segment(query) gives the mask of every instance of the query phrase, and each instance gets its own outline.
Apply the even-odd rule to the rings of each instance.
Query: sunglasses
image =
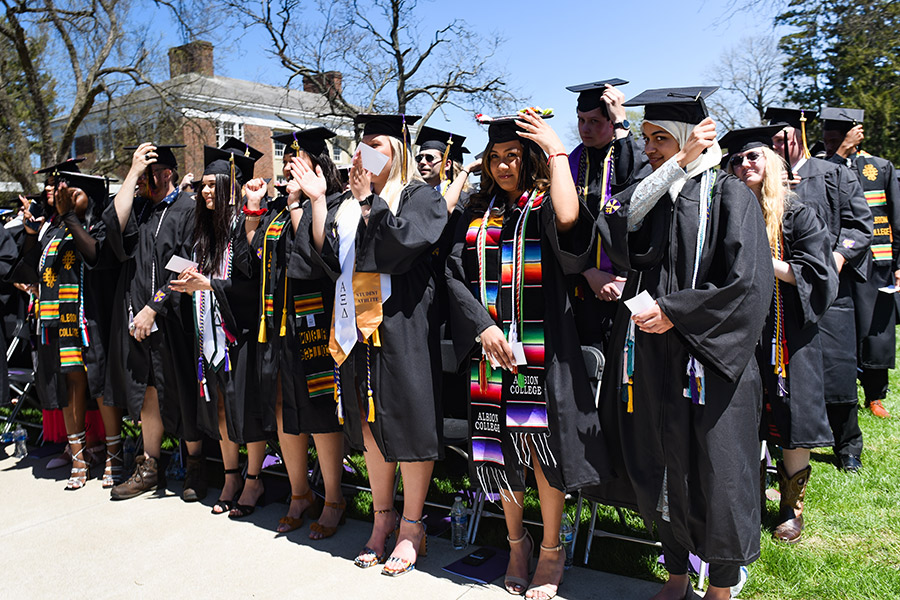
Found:
[[[738,155],[732,156],[730,160],[730,164],[732,168],[742,166],[744,159],[752,163],[754,163],[759,160],[762,156],[761,152],[752,151],[742,155]]]
[[[419,154],[415,156],[415,160],[417,163],[422,162],[426,162],[430,164],[438,161],[440,159],[431,155]]]

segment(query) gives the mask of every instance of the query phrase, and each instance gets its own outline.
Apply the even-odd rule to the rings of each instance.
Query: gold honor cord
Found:
[[[801,133],[803,148],[803,157],[807,159],[811,158],[811,154],[808,147],[806,131],[806,126],[805,126],[807,119],[805,116],[805,112],[801,110],[800,122],[801,124]]]
[[[404,186],[407,184],[408,154],[408,145],[407,138],[408,132],[405,119],[405,113],[402,116],[402,123],[401,138],[402,146],[401,169],[401,181]]]
[[[229,205],[234,206],[235,204],[235,196],[236,178],[235,167],[234,154],[229,152],[230,156],[229,158],[230,168],[230,200]]]

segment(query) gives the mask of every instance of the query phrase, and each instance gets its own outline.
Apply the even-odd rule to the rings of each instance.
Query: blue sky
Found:
[[[706,73],[722,52],[738,44],[743,37],[773,33],[772,12],[747,13],[723,20],[725,1],[706,0],[607,2],[569,1],[501,3],[488,0],[420,0],[417,13],[421,19],[420,32],[427,33],[453,19],[462,19],[485,37],[497,31],[506,41],[498,59],[513,87],[533,104],[553,108],[558,116],[551,122],[569,146],[573,140],[576,95],[566,91],[564,86],[617,76],[631,82],[622,89],[628,98],[647,88],[710,84]],[[278,85],[284,84],[287,75],[274,58],[265,52],[266,39],[250,28],[239,42],[231,45],[228,58],[218,45],[216,49],[216,74]],[[486,139],[484,129],[475,123],[473,116],[451,108],[448,122],[438,113],[427,124],[469,136],[468,146],[474,153],[481,150]],[[181,41],[174,35],[163,43],[176,46]]]

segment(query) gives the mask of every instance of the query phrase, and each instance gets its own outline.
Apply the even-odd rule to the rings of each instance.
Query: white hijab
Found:
[[[717,141],[705,152],[685,167],[687,175],[671,185],[669,189],[670,198],[674,202],[687,180],[707,170],[720,164],[722,157],[722,151]],[[658,120],[660,121],[645,121],[668,131],[678,143],[679,148],[683,148],[696,124],[692,124],[678,121]]]

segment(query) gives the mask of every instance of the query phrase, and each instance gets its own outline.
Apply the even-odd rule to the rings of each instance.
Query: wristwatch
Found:
[[[617,122],[614,124],[614,128],[617,129],[627,130],[630,129],[630,123],[627,119],[620,122]]]

